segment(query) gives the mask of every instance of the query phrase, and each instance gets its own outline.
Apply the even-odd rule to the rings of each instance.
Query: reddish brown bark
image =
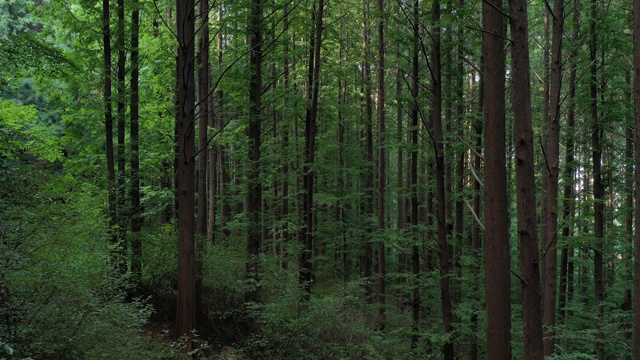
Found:
[[[191,333],[195,328],[195,248],[194,244],[195,236],[194,200],[195,142],[194,120],[195,90],[194,70],[195,58],[194,40],[195,33],[194,0],[176,0],[177,10],[176,16],[178,45],[177,72],[178,95],[177,100],[177,109],[178,175],[178,195],[179,199],[178,224],[179,247],[178,264],[177,312],[176,319],[176,337],[188,337],[183,349],[186,353],[192,348]]]
[[[520,268],[521,275],[523,319],[524,327],[524,347],[525,359],[543,359],[543,350],[542,323],[541,319],[539,262],[537,226],[534,149],[531,104],[528,22],[527,0],[512,0],[510,6],[511,12],[512,56],[512,70],[513,92],[512,100],[514,119],[514,131],[517,214]]]
[[[510,269],[507,190],[505,135],[505,75],[504,30],[501,0],[488,0],[483,3],[483,43],[482,47],[484,76],[484,107],[485,130],[484,134],[485,152],[485,237],[484,243],[486,278],[487,343],[492,345],[487,347],[487,359],[504,360],[511,359],[510,333],[511,325],[510,282]]]

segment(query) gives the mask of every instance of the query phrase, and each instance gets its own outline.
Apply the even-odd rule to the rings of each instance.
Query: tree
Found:
[[[640,185],[640,171],[635,171],[635,220],[636,226],[634,240],[634,268],[633,272],[634,276],[633,317],[633,358],[640,358],[640,227],[637,225],[640,224]],[[640,0],[633,0],[633,25],[634,71],[634,85],[635,127],[634,145],[635,151],[635,168],[640,170]]]
[[[447,219],[446,208],[447,204],[445,178],[445,149],[443,140],[442,113],[441,42],[440,1],[436,0],[433,4],[433,22],[434,26],[433,35],[432,86],[433,97],[432,110],[433,143],[435,152],[435,165],[437,212],[437,221],[439,252],[441,302],[444,331],[447,335],[451,336],[453,332],[453,320],[449,274],[450,270],[450,252],[447,233]],[[443,353],[446,360],[453,360],[455,355],[452,338],[443,345]]]
[[[604,335],[602,331],[604,312],[602,305],[604,298],[603,257],[604,225],[604,188],[602,180],[602,145],[601,141],[603,132],[599,117],[598,102],[598,80],[597,37],[597,5],[596,0],[592,0],[592,8],[589,45],[591,65],[590,66],[590,83],[589,87],[590,101],[590,116],[592,123],[592,155],[593,177],[594,221],[594,238],[595,242],[594,251],[594,273],[596,312],[597,315],[596,324],[598,340],[596,343],[596,355],[599,360],[604,359]]]
[[[309,80],[307,97],[310,102],[307,108],[306,116],[303,181],[304,193],[303,202],[303,247],[301,259],[300,280],[302,286],[306,293],[304,297],[309,298],[312,286],[313,274],[312,256],[314,244],[314,205],[313,201],[315,172],[313,168],[316,149],[315,145],[316,139],[318,108],[318,101],[320,74],[320,54],[322,38],[324,0],[318,0],[317,6],[314,2],[313,18],[314,22],[312,36],[313,40],[310,44],[309,55]]]
[[[139,37],[140,16],[139,0],[133,0],[133,8],[131,15],[131,55],[130,128],[131,158],[130,157],[131,177],[131,186],[130,190],[131,206],[131,247],[132,253],[131,268],[136,284],[141,286],[142,266],[142,246],[141,242],[142,220],[142,210],[140,202],[141,198],[140,189],[140,164],[139,141]]]
[[[251,4],[249,28],[250,40],[250,60],[251,72],[249,82],[249,96],[250,106],[249,123],[247,128],[249,171],[247,182],[247,212],[249,225],[247,233],[247,277],[256,282],[252,287],[257,287],[258,275],[258,258],[260,250],[262,199],[262,185],[260,175],[260,164],[261,152],[260,148],[262,111],[262,62],[263,58],[262,45],[263,40],[262,29],[262,0],[252,0]],[[252,288],[247,295],[247,301],[257,300],[257,288]]]
[[[114,154],[113,133],[113,107],[112,103],[111,54],[110,8],[109,0],[103,0],[102,9],[103,54],[104,65],[103,66],[103,76],[105,116],[105,130],[106,146],[105,150],[106,154],[109,201],[109,222],[111,234],[111,243],[115,248],[118,244],[118,233],[115,229],[117,222],[116,183]],[[112,258],[112,266],[117,267],[118,255],[116,252]]]
[[[176,141],[178,145],[178,196],[179,200],[178,223],[178,241],[179,245],[178,266],[177,310],[176,321],[176,337],[187,337],[183,351],[188,352],[192,347],[192,332],[195,328],[195,239],[194,197],[195,193],[194,185],[195,159],[195,133],[193,124],[195,115],[195,81],[194,77],[195,53],[195,47],[194,43],[195,29],[194,0],[177,0],[176,26],[177,30],[178,50],[176,74],[178,87],[177,102],[177,136]]]
[[[513,92],[512,97],[514,120],[514,129],[516,188],[520,268],[521,278],[525,348],[524,352],[527,359],[543,359],[543,354],[542,321],[541,321],[539,260],[537,231],[536,196],[534,164],[534,149],[531,106],[528,21],[528,6],[526,1],[514,0],[510,5],[511,34],[513,38],[512,51],[512,70]]]
[[[379,14],[378,27],[378,74],[377,72],[378,83],[377,116],[378,120],[378,143],[377,160],[378,168],[377,189],[378,195],[377,202],[377,225],[380,238],[378,242],[378,295],[380,323],[380,328],[384,330],[385,312],[385,295],[386,289],[385,285],[386,273],[386,253],[384,237],[385,223],[385,203],[386,181],[386,162],[385,139],[386,136],[385,121],[385,65],[384,10],[384,0],[378,0],[378,9]]]
[[[508,213],[505,152],[505,57],[503,44],[504,34],[502,4],[501,0],[483,1],[483,39],[482,48],[484,76],[484,101],[485,185],[485,238],[484,245],[486,276],[487,342],[492,345],[487,348],[487,359],[511,359],[510,333],[511,325],[509,240],[508,229]]]
[[[550,356],[554,351],[554,336],[553,327],[555,326],[557,290],[557,240],[558,214],[559,149],[560,137],[560,114],[562,71],[562,43],[564,16],[564,5],[562,0],[555,0],[552,15],[551,73],[549,100],[549,118],[545,119],[548,123],[548,136],[544,162],[547,166],[545,180],[546,191],[544,200],[546,208],[544,221],[543,246],[545,253],[543,260],[544,283],[543,292],[543,313],[545,330],[544,347],[544,356]]]

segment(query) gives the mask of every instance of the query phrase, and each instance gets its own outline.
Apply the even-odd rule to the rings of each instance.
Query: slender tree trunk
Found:
[[[450,250],[447,237],[448,232],[446,218],[447,220],[446,210],[447,206],[445,176],[445,160],[443,136],[442,115],[441,47],[440,1],[435,0],[433,7],[433,40],[432,79],[433,100],[432,109],[432,120],[435,154],[435,163],[438,239],[440,256],[441,300],[443,324],[445,333],[449,336],[443,347],[443,352],[445,360],[454,360],[453,337],[453,321],[449,273],[450,269]]]
[[[406,208],[405,204],[406,198],[405,194],[404,175],[403,171],[405,164],[403,152],[403,146],[398,144],[397,151],[397,217],[397,228],[400,233],[404,234],[406,222]],[[396,134],[396,141],[401,144],[405,141],[406,135],[403,126],[403,111],[402,88],[403,74],[399,64],[396,70],[396,119],[397,123]],[[398,254],[398,273],[400,273],[400,282],[404,282],[404,275],[407,269],[407,258],[404,246],[403,244]],[[400,54],[400,46],[398,43],[397,54]]]
[[[478,282],[480,270],[481,244],[481,229],[480,224],[474,223],[471,234],[471,248],[473,261],[471,266],[471,270],[475,280],[472,284],[472,296],[478,305],[475,307],[471,317],[471,326],[474,334],[478,333],[478,317],[479,305],[481,301],[479,294],[479,286]],[[473,186],[473,207],[474,213],[478,218],[482,218],[481,212],[482,208],[481,193],[481,185],[476,179]],[[482,118],[478,117],[475,122],[474,127],[476,139],[475,150],[480,153],[482,151],[483,127],[483,123]],[[478,109],[480,114],[484,114],[484,71],[480,71],[479,77],[478,102]],[[479,356],[479,352],[478,335],[473,335],[471,341],[470,360],[477,360]],[[481,165],[481,159],[478,155],[473,157],[473,167],[478,170]],[[480,64],[483,70],[484,65]]]
[[[597,54],[597,38],[596,23],[597,11],[596,0],[592,0],[593,11],[593,15],[590,32],[590,48],[591,72],[590,93],[591,103],[592,137],[593,185],[594,207],[594,274],[595,290],[596,312],[597,316],[596,325],[598,340],[596,344],[596,355],[599,360],[604,360],[604,335],[602,331],[604,313],[602,308],[604,299],[603,264],[604,218],[604,187],[602,181],[602,173],[601,169],[602,163],[602,146],[601,142],[602,136],[602,129],[599,122],[598,105],[597,97],[598,93],[598,82],[597,77],[598,73]]]
[[[260,148],[261,132],[262,108],[262,62],[263,58],[262,47],[263,38],[262,31],[262,0],[252,0],[251,4],[249,28],[250,38],[250,63],[251,69],[249,87],[250,116],[247,129],[248,143],[249,174],[247,180],[247,212],[248,216],[247,249],[247,277],[257,284],[259,279],[259,272],[258,267],[261,241],[262,185],[260,174],[260,166],[261,152]],[[258,299],[258,288],[248,290],[246,301],[254,301]]]
[[[132,3],[133,8],[131,16],[131,73],[130,131],[131,153],[130,161],[131,173],[131,188],[130,192],[131,202],[131,247],[132,251],[131,270],[135,282],[138,286],[141,284],[142,266],[142,247],[140,234],[142,227],[142,210],[140,202],[140,169],[139,146],[139,23],[140,21],[139,0],[133,0]]]
[[[194,39],[195,33],[194,0],[177,0],[177,28],[178,46],[177,69],[178,96],[177,101],[178,155],[178,191],[179,201],[178,226],[179,240],[176,336],[188,338],[183,351],[188,352],[192,349],[191,333],[195,328],[195,241],[194,195],[195,149],[194,112],[195,98],[195,83],[194,74],[195,56]]]
[[[554,331],[556,312],[557,284],[557,247],[558,207],[559,154],[560,128],[560,103],[562,76],[562,36],[564,16],[562,0],[555,0],[552,16],[551,72],[549,96],[548,140],[545,154],[546,174],[546,189],[544,201],[546,205],[545,231],[543,240],[544,258],[544,278],[543,315],[545,331],[544,344],[544,356],[551,356],[554,351]]]
[[[372,133],[373,119],[373,106],[372,101],[371,78],[370,56],[369,49],[370,45],[368,20],[369,14],[369,0],[363,0],[363,50],[364,54],[363,65],[363,74],[365,103],[366,149],[367,159],[365,169],[364,191],[368,195],[365,204],[365,220],[373,211],[373,180],[374,172],[371,166],[373,162],[373,137]],[[370,239],[370,235],[366,233],[365,240],[363,263],[363,275],[365,283],[365,297],[368,301],[372,301],[372,290],[369,282],[372,274],[373,251]],[[366,229],[371,228],[366,219]]]
[[[117,220],[116,183],[114,151],[113,134],[113,116],[111,66],[112,68],[111,53],[110,9],[109,0],[103,0],[102,14],[103,25],[102,29],[103,35],[104,52],[103,77],[104,92],[106,152],[107,170],[109,205],[109,224],[111,235],[111,245],[115,248],[118,243],[118,232],[116,228]],[[115,250],[111,257],[112,266],[117,269],[119,253]]]
[[[117,0],[117,16],[118,20],[117,27],[116,45],[118,54],[116,83],[117,95],[117,172],[116,180],[117,220],[119,236],[118,240],[119,242],[118,249],[119,253],[118,266],[122,274],[126,273],[127,269],[126,255],[127,251],[126,236],[128,212],[126,208],[125,193],[126,184],[125,183],[126,175],[125,139],[126,123],[125,119],[126,113],[126,88],[125,79],[126,67],[125,32],[125,17],[124,0]]]
[[[310,54],[309,65],[312,70],[312,80],[309,85],[309,98],[311,101],[310,106],[307,110],[306,126],[305,131],[305,150],[303,183],[305,191],[305,195],[303,200],[304,242],[301,265],[300,280],[306,292],[306,300],[310,295],[313,277],[312,261],[314,242],[314,207],[313,199],[314,191],[315,171],[313,171],[313,166],[315,159],[316,125],[318,110],[319,78],[320,68],[320,55],[322,36],[323,22],[324,0],[318,0],[314,15],[314,30],[313,35],[314,39]]]
[[[640,168],[640,0],[634,0],[633,3],[634,63],[634,93],[635,115],[635,157],[635,209],[635,221],[636,225],[634,239],[634,285],[633,306],[634,310],[633,335],[633,356],[636,360],[640,358],[640,225],[640,191],[640,171],[636,171]]]
[[[217,154],[218,177],[218,194],[220,205],[220,212],[219,227],[221,230],[222,241],[226,242],[230,234],[227,223],[231,216],[231,192],[230,190],[231,178],[229,174],[229,163],[227,145],[218,145],[216,150]],[[224,101],[224,92],[220,88],[217,92],[217,114],[216,119],[217,125],[216,127],[218,131],[223,131],[225,122]],[[217,38],[217,64],[218,68],[223,68],[223,60],[224,42],[223,31],[218,31]],[[222,23],[222,6],[219,6],[217,18],[218,22]]]
[[[209,103],[210,99],[209,92],[210,88],[209,81],[210,77],[209,62],[209,29],[208,22],[209,4],[208,0],[200,0],[199,7],[199,16],[202,23],[200,26],[200,35],[198,39],[198,55],[197,59],[198,67],[198,111],[197,115],[198,121],[198,165],[197,212],[196,235],[203,238],[207,235],[207,173],[208,141]]]
[[[283,180],[282,183],[282,206],[281,211],[283,222],[282,228],[283,256],[282,265],[283,269],[288,269],[288,261],[287,250],[289,246],[290,236],[290,231],[288,226],[289,212],[289,183],[290,181],[288,176],[290,167],[290,163],[289,156],[286,156],[282,169]],[[289,91],[290,86],[289,55],[289,42],[285,42],[284,46],[283,67],[283,86],[285,91]],[[283,11],[283,31],[285,35],[289,32],[290,20],[288,15],[289,11],[289,4],[285,4]],[[290,149],[289,140],[289,129],[284,129],[283,135],[282,148],[283,154],[289,154]],[[288,109],[291,104],[285,96],[284,101],[284,108]],[[293,33],[291,36],[293,40]]]
[[[486,276],[487,340],[489,345],[487,351],[487,359],[504,360],[511,359],[510,333],[511,325],[510,280],[510,269],[507,190],[506,176],[505,125],[505,75],[504,30],[501,0],[488,0],[483,3],[483,42],[482,49],[484,65],[484,106],[485,132],[485,240],[484,244]]]
[[[576,66],[575,55],[572,55],[570,60],[568,100],[567,121],[566,153],[565,158],[565,176],[564,197],[563,212],[564,224],[562,235],[565,240],[572,236],[574,232],[574,220],[573,218],[575,205],[574,194],[574,177],[575,173],[574,156],[574,143],[575,103],[576,79]],[[573,251],[569,249],[569,245],[564,245],[562,249],[561,256],[560,295],[559,302],[560,318],[565,322],[567,318],[567,306],[569,299],[569,287],[572,286],[570,279],[573,280],[573,261],[570,256]],[[573,30],[571,38],[572,43],[577,43],[579,31],[577,3],[574,2],[574,8],[573,12],[574,24]]]
[[[385,228],[385,201],[386,179],[386,162],[385,139],[386,135],[385,122],[385,111],[384,107],[385,103],[385,70],[384,17],[384,0],[378,0],[378,9],[379,14],[378,27],[378,71],[377,75],[378,81],[377,117],[378,119],[378,148],[377,153],[378,157],[377,162],[378,167],[377,200],[377,227],[380,235],[383,235]],[[385,317],[385,302],[386,254],[384,236],[380,236],[380,240],[378,240],[378,293],[380,329],[384,329]]]
[[[524,331],[524,351],[526,359],[537,359],[542,360],[543,354],[542,320],[540,316],[542,312],[541,303],[537,226],[534,147],[532,121],[530,79],[528,20],[527,0],[512,0],[510,5],[511,13],[512,55],[512,70],[513,92],[512,98],[514,119],[514,129],[516,188],[520,268],[521,278]]]
[[[419,244],[420,238],[420,234],[418,227],[420,217],[419,212],[418,166],[418,156],[419,150],[418,146],[419,132],[419,104],[418,100],[419,92],[419,35],[419,0],[414,0],[413,3],[412,76],[411,93],[411,105],[409,130],[411,147],[410,156],[410,183],[411,231],[413,236],[412,257],[412,272],[414,279],[412,298],[412,348],[416,349],[419,338],[420,304],[420,248]]]

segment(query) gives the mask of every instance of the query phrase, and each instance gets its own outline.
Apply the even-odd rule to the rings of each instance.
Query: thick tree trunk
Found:
[[[195,144],[194,118],[195,92],[194,68],[195,60],[194,38],[195,34],[194,0],[177,0],[177,32],[178,42],[177,75],[178,92],[177,101],[178,157],[178,193],[179,201],[178,224],[179,242],[176,336],[189,338],[182,351],[188,352],[192,349],[191,333],[195,328],[195,248],[194,244],[195,238],[194,198]]]
[[[139,23],[140,21],[139,0],[133,0],[133,8],[131,16],[131,73],[130,131],[131,153],[130,161],[131,173],[131,186],[130,190],[131,204],[131,248],[132,252],[131,269],[135,283],[139,286],[141,284],[142,266],[142,247],[140,234],[142,229],[142,210],[140,202],[140,168],[139,145],[139,34]]]
[[[512,55],[512,70],[513,92],[512,99],[514,119],[514,129],[516,188],[520,268],[521,277],[523,317],[524,329],[524,348],[525,358],[543,360],[543,342],[542,331],[540,282],[537,225],[535,177],[535,166],[531,102],[529,51],[528,22],[527,0],[512,0],[510,5],[511,13]]]
[[[505,131],[505,75],[504,30],[501,0],[488,0],[483,3],[483,42],[482,49],[484,64],[484,81],[485,155],[485,239],[484,245],[486,274],[487,343],[492,345],[487,348],[487,359],[504,360],[511,359],[510,333],[511,325],[510,280],[510,267],[506,170]]]

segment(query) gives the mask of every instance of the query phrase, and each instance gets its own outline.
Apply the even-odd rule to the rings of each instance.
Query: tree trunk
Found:
[[[198,111],[197,115],[198,121],[198,165],[197,212],[196,235],[200,237],[205,238],[207,234],[207,175],[208,139],[209,105],[210,99],[209,92],[210,88],[209,81],[210,77],[209,62],[209,29],[208,22],[209,4],[208,0],[200,0],[199,7],[199,16],[202,23],[199,30],[200,34],[198,44]]]
[[[369,230],[366,232],[370,233],[370,226],[367,219],[368,215],[373,214],[373,180],[374,172],[370,165],[373,163],[373,138],[372,134],[373,120],[373,112],[371,82],[371,72],[369,47],[370,47],[368,18],[369,16],[369,0],[363,0],[363,50],[364,54],[363,65],[363,75],[365,104],[366,148],[367,160],[366,158],[365,172],[364,191],[367,195],[366,197],[364,213],[365,219],[365,227]],[[365,285],[365,298],[370,302],[372,301],[370,279],[372,272],[373,252],[370,240],[370,234],[365,234],[364,239],[363,274]]]
[[[117,220],[116,183],[113,135],[113,108],[112,101],[111,42],[110,19],[110,6],[108,0],[103,0],[102,14],[103,26],[103,40],[104,52],[103,77],[104,93],[106,149],[105,147],[107,166],[108,192],[109,202],[109,226],[111,234],[111,244],[115,249],[118,244],[118,231],[116,230]],[[117,269],[119,253],[114,250],[111,258],[112,266]]]
[[[247,209],[248,221],[247,244],[247,278],[255,282],[247,293],[246,301],[255,301],[259,298],[257,286],[259,278],[259,262],[260,246],[262,234],[261,229],[262,199],[262,184],[260,174],[260,164],[261,152],[260,148],[262,109],[262,62],[263,58],[262,47],[263,38],[262,31],[262,0],[252,0],[251,4],[249,25],[250,43],[250,67],[249,98],[250,106],[249,123],[247,128],[249,171],[247,182]]]
[[[446,210],[447,206],[445,176],[445,160],[443,136],[442,115],[441,47],[440,1],[436,0],[433,5],[433,44],[432,77],[433,102],[432,107],[432,120],[435,154],[435,164],[438,238],[440,257],[439,256],[442,316],[444,330],[449,340],[444,343],[443,352],[445,360],[454,360],[453,336],[453,321],[449,273],[450,269],[450,251],[447,236],[447,217]]]
[[[384,107],[385,103],[385,66],[384,21],[384,0],[378,0],[378,11],[380,17],[378,21],[378,67],[377,71],[378,89],[377,114],[378,122],[378,148],[377,153],[378,157],[377,162],[378,167],[377,190],[377,226],[380,237],[378,241],[378,291],[379,313],[379,328],[384,330],[385,314],[385,294],[386,290],[385,285],[386,271],[385,267],[386,263],[386,254],[384,238],[385,224],[385,200],[386,178],[386,162],[385,139],[386,136]]]
[[[576,66],[575,55],[572,55],[570,61],[569,80],[567,120],[567,129],[565,167],[565,177],[563,213],[564,224],[562,235],[565,241],[574,234],[574,210],[575,206],[574,193],[574,177],[575,173],[574,156],[574,138],[575,108],[576,74]],[[564,245],[562,249],[561,256],[560,293],[559,303],[560,317],[565,322],[567,318],[567,304],[570,299],[569,295],[570,279],[573,279],[573,269],[572,260],[570,255],[573,251],[569,249],[569,245]],[[578,23],[578,13],[577,6],[574,6],[573,14],[574,24],[571,40],[574,44],[578,39],[579,30]]]
[[[139,23],[140,21],[139,0],[133,0],[133,8],[131,16],[131,76],[130,131],[131,153],[130,163],[131,171],[131,188],[130,192],[131,202],[131,247],[132,251],[131,270],[135,282],[138,286],[141,284],[142,266],[142,247],[140,234],[142,227],[142,210],[140,202],[140,168],[139,145],[139,34]]]
[[[487,359],[504,360],[511,359],[510,333],[511,325],[510,280],[510,270],[507,189],[506,177],[505,124],[505,75],[504,30],[501,0],[487,0],[483,5],[483,40],[482,51],[484,63],[484,107],[485,131],[484,135],[485,151],[485,239],[484,247],[486,274],[487,343],[491,345],[487,350]]]
[[[548,139],[545,153],[546,157],[545,162],[547,168],[545,180],[546,184],[545,201],[546,207],[546,216],[544,220],[543,250],[545,251],[543,262],[544,266],[543,315],[545,333],[544,342],[544,356],[551,356],[554,351],[554,333],[557,291],[557,247],[558,207],[559,154],[560,128],[560,103],[562,76],[562,36],[564,17],[562,0],[555,0],[552,16],[551,72],[549,98]]]
[[[409,128],[411,149],[410,154],[410,184],[409,188],[411,200],[410,200],[411,232],[413,236],[412,257],[412,273],[414,280],[412,298],[412,349],[416,349],[419,338],[420,304],[420,248],[419,244],[420,238],[420,233],[418,229],[419,219],[419,199],[418,176],[418,156],[419,150],[418,146],[419,132],[419,104],[418,100],[419,92],[419,35],[419,0],[414,0],[413,5],[412,72],[410,121]]]
[[[593,11],[592,16],[593,16],[590,30],[590,53],[591,67],[590,92],[591,106],[592,136],[593,185],[594,207],[594,272],[596,311],[597,316],[596,325],[598,340],[596,343],[596,355],[599,360],[604,360],[604,335],[602,331],[604,313],[603,312],[604,291],[603,272],[603,257],[602,253],[603,249],[604,233],[604,187],[602,181],[602,173],[601,169],[602,163],[602,147],[601,140],[603,131],[599,122],[598,103],[597,99],[598,91],[598,82],[597,77],[598,73],[597,54],[597,40],[596,21],[597,9],[596,0],[592,0]]]
[[[313,166],[315,159],[316,123],[318,110],[319,78],[320,68],[320,56],[323,22],[324,0],[318,0],[317,7],[315,6],[314,17],[314,25],[313,40],[310,50],[309,66],[312,74],[311,81],[308,87],[310,104],[307,110],[306,119],[303,182],[305,193],[303,201],[303,225],[304,245],[302,256],[300,275],[300,280],[306,292],[305,298],[308,299],[311,291],[313,276],[312,262],[314,241],[314,205],[313,200],[314,190],[315,172]]]
[[[634,310],[633,323],[633,356],[636,360],[640,358],[640,225],[640,191],[640,171],[636,171],[640,168],[640,0],[634,0],[633,3],[634,62],[634,93],[635,115],[635,150],[635,201],[635,222],[636,224],[634,238],[634,267],[633,271],[634,277],[634,283],[633,306]]]
[[[126,162],[125,151],[125,135],[126,127],[125,123],[126,109],[126,88],[125,79],[126,67],[125,34],[125,17],[124,0],[117,0],[117,16],[118,20],[117,27],[116,46],[118,54],[116,83],[117,95],[117,167],[116,186],[118,237],[118,250],[119,254],[118,265],[120,272],[123,274],[127,272],[127,266],[126,255],[127,251],[126,236],[128,213],[126,208],[125,193],[126,182],[125,181]]]
[[[511,13],[512,55],[512,70],[513,92],[512,99],[514,119],[514,129],[516,188],[520,268],[521,276],[523,318],[524,328],[524,351],[526,359],[543,359],[543,345],[540,294],[539,255],[538,249],[534,152],[531,103],[529,51],[528,22],[527,0],[512,0],[510,5]]]
[[[179,242],[176,336],[189,338],[182,351],[187,352],[192,349],[191,333],[195,328],[195,248],[194,243],[195,237],[194,200],[195,142],[194,119],[195,91],[194,72],[195,58],[194,39],[195,33],[194,0],[177,0],[177,33],[178,43],[177,74],[178,92],[177,101],[178,155],[178,194],[179,198],[178,229]]]

